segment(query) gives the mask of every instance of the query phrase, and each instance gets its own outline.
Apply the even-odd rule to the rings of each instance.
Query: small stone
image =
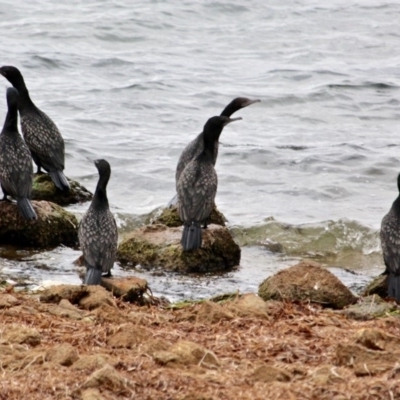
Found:
[[[3,330],[0,341],[0,343],[8,343],[27,344],[31,346],[38,346],[41,342],[41,336],[39,332],[35,329],[26,327],[21,325],[7,325]]]
[[[143,295],[148,289],[147,280],[135,277],[117,278],[105,278],[103,277],[101,281],[101,285],[106,289],[111,292],[118,298],[122,298],[124,301],[129,302],[136,303],[140,305],[144,303]]]
[[[229,305],[231,310],[236,314],[241,317],[255,317],[268,318],[268,314],[269,306],[265,301],[255,294],[250,293],[244,295],[240,297],[234,301]]]
[[[198,306],[197,314],[195,318],[196,322],[204,324],[209,323],[217,323],[223,320],[231,320],[234,318],[234,314],[231,311],[227,310],[222,306],[220,304],[209,301],[205,301]]]
[[[9,308],[19,303],[19,302],[15,297],[10,294],[6,293],[1,293],[0,296],[0,309],[5,308]]]
[[[79,359],[78,351],[71,345],[67,343],[64,343],[53,347],[47,351],[45,357],[46,361],[51,361],[58,364],[65,366],[70,366]]]
[[[113,307],[117,307],[111,293],[107,292],[103,287],[95,285],[87,286],[88,295],[84,297],[79,301],[79,305],[83,308],[88,310],[92,310],[101,307],[105,305]]]
[[[125,389],[129,386],[133,386],[133,384],[116,371],[112,366],[107,365],[102,368],[94,372],[82,386],[82,388],[102,388],[107,389],[113,391],[117,391]]]
[[[268,365],[262,365],[255,369],[255,370],[249,377],[252,381],[257,382],[267,383],[276,381],[285,382],[290,382],[291,378],[290,374],[285,370]]]
[[[116,348],[135,348],[140,344],[146,341],[152,337],[151,332],[144,328],[136,325],[131,324],[127,324],[120,327],[117,332],[110,337],[107,341],[108,346]]]
[[[396,336],[387,333],[381,330],[377,329],[369,328],[365,328],[357,332],[356,337],[356,343],[357,343],[369,349],[373,350],[399,352],[400,354],[400,338]]]
[[[98,390],[94,388],[92,388],[84,391],[83,391],[81,396],[82,400],[105,400],[105,396],[104,398]]]
[[[397,309],[397,306],[393,303],[388,303],[383,300],[377,295],[371,295],[371,296],[359,298],[356,304],[351,305],[340,311],[341,314],[345,315],[349,318],[356,320],[368,320],[384,316],[389,313]]]
[[[88,370],[93,371],[102,368],[107,365],[112,365],[113,367],[116,363],[109,355],[103,354],[92,354],[94,355],[82,356],[73,364],[72,368],[78,370]]]

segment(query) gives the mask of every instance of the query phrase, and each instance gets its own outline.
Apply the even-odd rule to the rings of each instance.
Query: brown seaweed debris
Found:
[[[54,306],[71,308],[64,298],[59,304],[41,302],[36,295],[9,292],[0,295],[12,295],[16,300],[1,309],[0,329],[1,333],[0,349],[2,373],[0,384],[0,399],[77,399],[81,398],[126,399],[136,398],[153,399],[279,399],[387,399],[400,397],[400,370],[397,363],[400,353],[396,344],[400,337],[400,318],[388,316],[369,321],[356,321],[316,305],[296,304],[269,300],[265,309],[254,300],[254,304],[243,313],[243,304],[252,304],[249,300],[242,303],[239,298],[211,307],[210,302],[198,303],[177,309],[148,306],[141,307],[116,299],[107,291],[111,306],[105,302],[92,309],[85,309],[76,304],[81,319],[73,317],[76,313],[54,313]],[[36,337],[37,341],[20,343],[18,327]],[[240,312],[235,311],[238,304],[242,304]]]

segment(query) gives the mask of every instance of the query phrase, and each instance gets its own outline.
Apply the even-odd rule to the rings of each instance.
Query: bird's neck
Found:
[[[227,105],[220,115],[221,116],[229,117],[239,109],[235,104],[231,103]]]
[[[3,131],[7,133],[14,133],[18,128],[18,112],[17,108],[13,108],[8,110],[4,124],[4,126]]]
[[[94,208],[100,209],[104,209],[109,207],[109,206],[106,189],[109,178],[106,176],[101,176],[98,183],[94,194],[92,203]]]

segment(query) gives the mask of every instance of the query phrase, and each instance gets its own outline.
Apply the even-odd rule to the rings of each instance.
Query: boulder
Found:
[[[153,224],[161,224],[165,225],[169,227],[177,227],[182,226],[182,222],[179,216],[177,206],[173,206],[164,208],[159,210],[154,217],[149,221]],[[209,219],[209,224],[214,224],[218,225],[225,226],[226,219],[224,215],[218,210],[215,203]]]
[[[147,267],[161,267],[167,270],[183,272],[203,272],[225,270],[239,265],[241,252],[239,247],[235,242],[227,228],[217,225],[211,225],[206,229],[203,230],[203,243],[201,248],[194,251],[184,252],[180,243],[182,232],[182,227],[169,228],[166,225],[156,224],[142,227],[132,232],[125,237],[118,247],[117,258],[121,263],[134,266],[138,264]]]
[[[380,275],[376,277],[370,282],[368,284],[363,290],[360,295],[363,296],[368,296],[376,294],[382,298],[386,298],[388,295],[388,275]]]
[[[268,278],[259,285],[259,296],[266,301],[271,299],[275,300],[296,301],[305,302],[303,301],[318,303],[324,306],[340,309],[350,304],[353,304],[357,299],[343,283],[329,271],[316,262],[306,261],[286,269],[280,271],[276,274]]]
[[[43,173],[38,174],[34,174],[32,193],[32,200],[43,200],[52,202],[62,206],[89,201],[92,199],[93,195],[87,189],[77,182],[67,178],[70,185],[70,191],[62,191],[57,188],[52,181],[50,175]]]
[[[15,246],[28,246],[44,248],[53,247],[63,244],[69,246],[74,246],[77,242],[78,222],[75,216],[58,205],[47,201],[31,201],[39,219],[29,221],[25,220],[20,214],[15,202],[4,201],[0,203],[0,244],[11,244]]]

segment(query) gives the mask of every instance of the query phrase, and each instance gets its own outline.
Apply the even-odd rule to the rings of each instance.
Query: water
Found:
[[[48,0],[30,2],[4,0],[0,5],[1,64],[16,65],[22,70],[32,98],[58,125],[66,142],[66,174],[93,190],[98,177],[91,160],[105,157],[113,166],[108,198],[119,223],[121,234],[141,224],[153,210],[167,203],[173,195],[175,167],[181,150],[202,128],[208,117],[219,114],[234,97],[260,98],[261,102],[237,112],[244,120],[230,125],[223,131],[217,167],[219,185],[216,203],[229,221],[242,248],[242,267],[226,275],[194,276],[187,277],[140,270],[134,272],[147,278],[154,292],[171,298],[198,297],[223,291],[254,290],[265,277],[302,258],[312,258],[325,264],[354,290],[383,269],[378,232],[381,221],[397,194],[396,177],[400,170],[398,128],[400,96],[400,66],[398,22],[400,15],[400,4],[377,0],[320,2],[311,0],[230,2],[162,1],[73,1],[60,5]],[[32,285],[51,280],[78,283],[77,271],[72,262],[80,253],[72,249],[59,248],[43,253],[15,254],[3,248],[0,275]],[[88,204],[70,207],[74,213],[83,214]],[[0,103],[0,116],[5,114],[5,97]],[[116,274],[129,274],[116,265]],[[3,93],[9,84],[3,80]]]

